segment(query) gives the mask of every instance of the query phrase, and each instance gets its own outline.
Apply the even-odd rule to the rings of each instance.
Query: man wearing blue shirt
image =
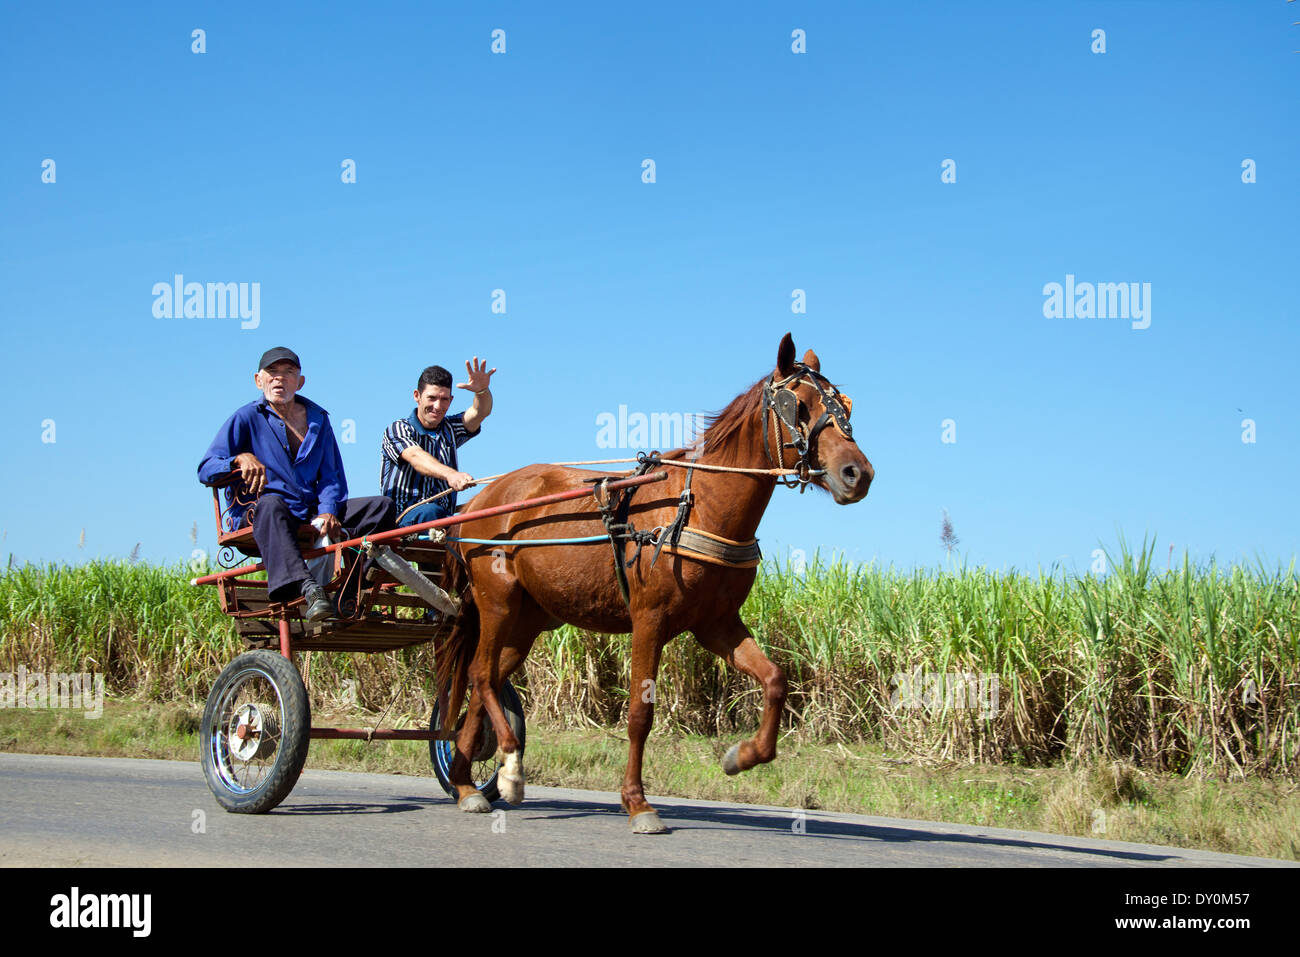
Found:
[[[268,575],[268,596],[274,601],[289,601],[301,594],[306,598],[306,619],[320,621],[335,612],[301,556],[295,535],[300,524],[320,518],[322,533],[337,541],[393,528],[396,511],[392,500],[383,496],[349,499],[341,456],[325,409],[296,393],[305,383],[297,354],[279,346],[263,354],[254,381],[263,398],[238,409],[221,428],[198,467],[198,477],[205,485],[237,469],[243,484],[243,496],[257,498],[253,506],[240,505],[233,486],[227,489],[227,520],[232,530],[250,525]],[[350,578],[340,593],[346,595],[354,579]],[[353,564],[353,575],[362,566]]]

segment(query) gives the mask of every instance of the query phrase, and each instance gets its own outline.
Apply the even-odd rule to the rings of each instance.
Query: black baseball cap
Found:
[[[301,370],[302,365],[296,353],[285,347],[275,347],[265,352],[260,359],[258,367],[259,372],[278,361],[287,359]]]

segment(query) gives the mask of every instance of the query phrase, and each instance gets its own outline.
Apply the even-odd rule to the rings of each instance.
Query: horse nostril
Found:
[[[856,466],[850,464],[845,466],[841,470],[841,477],[846,486],[852,488],[856,486],[859,478],[859,471]]]

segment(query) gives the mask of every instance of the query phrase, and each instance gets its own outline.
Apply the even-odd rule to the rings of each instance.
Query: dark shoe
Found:
[[[427,608],[423,616],[423,623],[438,625],[442,622],[443,618],[442,614],[439,610],[432,608]]]
[[[309,579],[303,582],[302,593],[306,601],[303,615],[306,620],[314,622],[322,621],[334,616],[334,609],[332,604],[327,598],[323,589],[314,579]]]

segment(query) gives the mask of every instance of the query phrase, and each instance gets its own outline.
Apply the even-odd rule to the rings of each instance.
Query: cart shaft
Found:
[[[378,543],[403,538],[429,529],[445,527],[479,519],[592,495],[595,487],[587,487],[488,508],[461,513],[444,518],[332,544],[323,548],[304,551],[301,556],[308,561],[323,554],[358,547],[365,543]],[[211,584],[224,579],[264,570],[264,564],[259,563],[192,579],[191,585]],[[667,472],[660,471],[645,475],[609,481],[606,489],[614,490],[667,480]]]

